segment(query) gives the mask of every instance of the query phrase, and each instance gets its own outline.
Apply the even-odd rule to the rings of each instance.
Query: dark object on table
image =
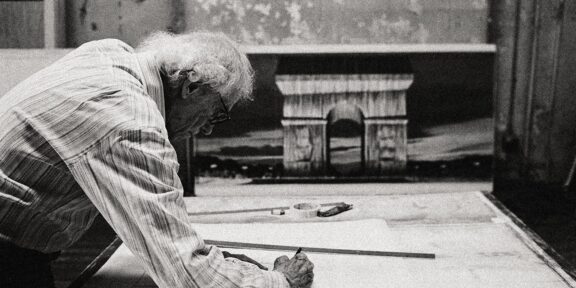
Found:
[[[319,217],[328,217],[336,215],[349,210],[353,208],[353,205],[351,204],[342,203],[328,210],[324,211],[319,211],[318,214]]]

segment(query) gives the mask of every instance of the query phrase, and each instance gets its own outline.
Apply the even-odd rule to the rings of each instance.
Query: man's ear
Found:
[[[201,81],[200,76],[195,69],[192,69],[188,70],[184,70],[180,72],[180,76],[184,78],[184,81],[180,95],[182,99],[188,99],[192,93],[193,93],[201,86],[200,79]]]
[[[186,99],[190,98],[192,94],[196,92],[201,86],[202,85],[199,81],[197,82],[192,82],[187,79],[187,80],[184,81],[180,95],[182,99]]]

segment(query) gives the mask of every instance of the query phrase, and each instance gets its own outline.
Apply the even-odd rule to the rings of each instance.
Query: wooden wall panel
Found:
[[[44,47],[44,12],[43,14],[44,5],[42,1],[0,1],[0,48],[40,48]]]
[[[552,186],[559,186],[566,180],[576,151],[576,98],[573,94],[576,87],[576,59],[573,55],[576,50],[576,2],[563,0],[508,0],[506,1],[494,1],[495,39],[498,48],[495,75],[496,119],[495,156],[495,191],[505,193],[498,186],[506,187],[509,183],[541,183]]]
[[[534,1],[519,1],[518,8],[519,14],[516,20],[518,25],[516,31],[515,39],[516,43],[514,65],[514,88],[512,97],[513,100],[511,108],[510,119],[510,130],[518,139],[524,149],[516,151],[519,155],[526,156],[527,141],[526,136],[529,113],[528,109],[529,107],[530,90],[533,74],[532,64],[534,64],[533,60],[534,28]]]
[[[515,61],[515,52],[516,46],[515,35],[517,27],[516,17],[517,11],[518,1],[513,0],[509,1],[493,1],[491,14],[494,21],[492,30],[493,40],[498,48],[496,55],[494,70],[494,87],[495,129],[496,127],[494,152],[495,160],[495,185],[512,177],[510,174],[511,170],[508,164],[507,159],[510,152],[508,147],[511,146],[513,140],[510,136],[509,121],[513,99],[512,100],[514,78],[512,73]]]
[[[558,21],[561,21],[561,29],[559,32],[559,49],[557,59],[557,71],[556,82],[553,102],[551,106],[554,112],[551,121],[552,124],[550,146],[551,156],[550,179],[553,181],[563,181],[566,179],[571,163],[576,155],[576,56],[576,1],[560,1],[563,3],[558,8]]]
[[[66,28],[65,30],[66,17],[65,0],[44,0],[44,36],[45,48],[59,48],[66,47]]]
[[[533,171],[532,175],[538,181],[544,181],[553,176],[551,169],[552,164],[550,147],[552,116],[555,112],[553,107],[555,86],[557,85],[557,74],[560,33],[562,26],[558,18],[559,8],[562,1],[557,0],[534,2],[534,23],[538,25],[534,28],[533,42],[531,46],[534,50],[532,54],[532,82],[526,98],[529,98],[528,120],[526,126],[528,142],[526,146],[527,155],[530,160],[529,167]]]

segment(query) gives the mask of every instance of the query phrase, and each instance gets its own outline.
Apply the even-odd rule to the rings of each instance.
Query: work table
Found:
[[[435,259],[424,259],[400,257],[345,255],[325,253],[308,253],[309,258],[315,263],[315,281],[313,287],[382,287],[383,282],[388,287],[576,287],[575,282],[541,246],[542,242],[509,213],[487,192],[463,192],[361,196],[241,197],[193,197],[185,199],[191,223],[204,239],[260,244],[315,247],[333,249],[351,249],[424,253],[434,253]],[[83,287],[118,287],[127,288],[156,287],[130,252],[124,245],[120,245],[110,258]],[[355,205],[353,209],[331,217],[323,218],[296,219],[288,215],[273,215],[267,210],[260,211],[229,213],[234,210],[255,209],[289,206],[297,202],[326,203],[344,202]],[[235,253],[245,254],[270,267],[276,257],[294,252],[255,249],[223,249]]]

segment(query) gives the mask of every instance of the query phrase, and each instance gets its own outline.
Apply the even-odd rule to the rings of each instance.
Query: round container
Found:
[[[291,216],[295,218],[308,218],[317,217],[317,214],[320,208],[320,205],[313,203],[297,203],[293,205],[292,204],[290,211],[289,211]]]

